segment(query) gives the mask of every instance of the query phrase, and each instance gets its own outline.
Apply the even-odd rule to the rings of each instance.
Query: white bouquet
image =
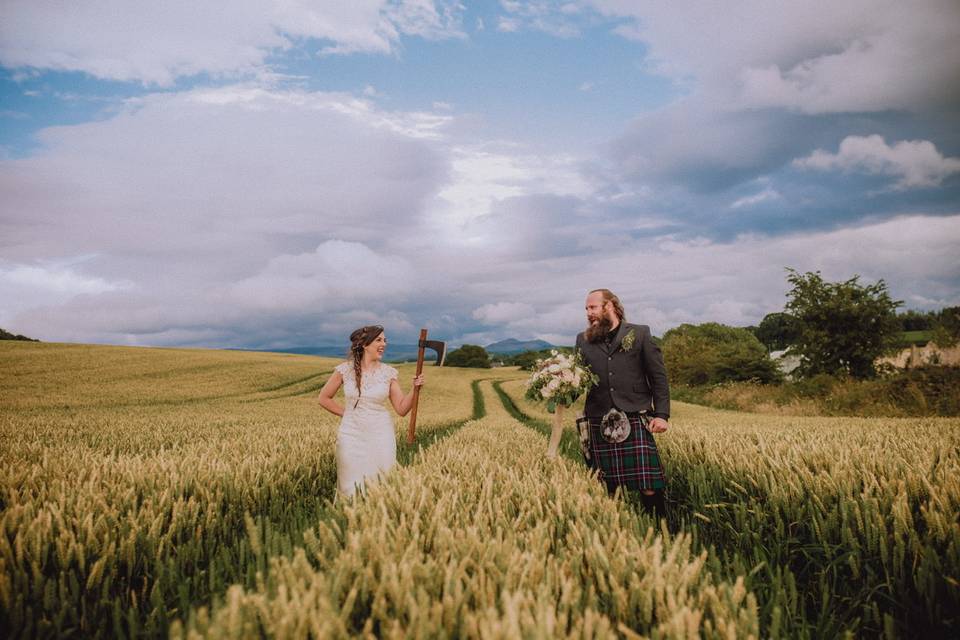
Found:
[[[552,349],[550,358],[536,361],[536,369],[527,382],[526,398],[536,401],[546,401],[548,411],[553,414],[558,406],[569,407],[584,393],[598,383],[599,379],[580,358],[579,354],[564,354]]]

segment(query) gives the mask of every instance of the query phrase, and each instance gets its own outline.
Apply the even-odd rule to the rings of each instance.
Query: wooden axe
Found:
[[[438,341],[430,341],[426,340],[428,332],[426,328],[422,328],[420,334],[418,356],[415,376],[421,376],[424,360],[424,354],[426,347],[434,350],[437,354],[435,366],[442,366],[445,356],[445,352],[446,346],[444,342]],[[415,437],[415,429],[417,414],[419,396],[421,387],[415,386],[407,433],[407,444],[413,444]]]

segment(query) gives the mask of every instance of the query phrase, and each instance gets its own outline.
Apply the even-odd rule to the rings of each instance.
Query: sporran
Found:
[[[603,417],[601,423],[601,435],[606,442],[616,444],[624,442],[629,437],[631,430],[630,421],[625,413],[615,408],[611,408]]]

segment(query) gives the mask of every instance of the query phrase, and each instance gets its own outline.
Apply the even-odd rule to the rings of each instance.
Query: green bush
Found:
[[[952,416],[960,415],[960,368],[943,366],[927,366],[907,370],[898,376],[878,382],[879,392],[902,406],[924,408],[929,415]]]
[[[875,417],[946,416],[960,416],[960,367],[928,366],[894,373],[885,379],[859,380],[822,374],[806,379],[777,385],[763,385],[752,382],[728,382],[712,385],[691,386],[677,385],[670,390],[674,399],[725,409],[766,412]]]
[[[778,382],[782,377],[776,365],[770,358],[764,345],[748,329],[731,327],[716,323],[706,323],[699,325],[684,324],[665,333],[662,348],[671,385],[706,385],[732,381],[757,381],[763,383]]]
[[[839,382],[838,378],[829,374],[820,373],[808,378],[800,379],[790,385],[785,385],[789,388],[798,396],[809,398],[826,398]]]
[[[481,346],[465,344],[447,355],[444,362],[446,366],[461,367],[484,368],[491,368],[491,364],[489,356],[486,350]]]
[[[551,356],[551,351],[555,350],[561,353],[571,353],[575,350],[570,347],[553,347],[553,348],[536,351],[525,351],[515,355],[502,357],[503,364],[507,366],[518,366],[521,370],[528,371],[532,371],[535,367],[537,360],[545,359]]]

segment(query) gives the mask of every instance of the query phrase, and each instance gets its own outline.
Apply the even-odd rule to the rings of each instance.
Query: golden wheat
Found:
[[[334,447],[337,419],[319,409],[314,396],[337,360],[273,354],[112,348],[65,345],[5,345],[0,346],[0,369],[8,373],[0,381],[0,487],[3,503],[0,543],[0,622],[25,636],[79,632],[87,635],[164,630],[172,611],[188,609],[194,599],[222,591],[230,583],[254,574],[268,553],[290,548],[306,525],[333,498],[335,479]],[[422,395],[420,437],[471,415],[470,378],[447,369],[427,373],[432,388]],[[272,541],[266,550],[246,539],[243,522],[250,513],[266,523]],[[400,377],[412,378],[412,367],[404,366]]]
[[[289,557],[277,558],[256,590],[233,587],[211,614],[205,607],[194,613],[186,629],[178,623],[173,634],[189,637],[245,637],[262,633],[272,637],[534,637],[615,637],[635,629],[657,637],[758,637],[756,603],[741,582],[717,585],[704,569],[705,554],[692,552],[689,535],[666,538],[655,534],[624,503],[610,500],[599,484],[574,463],[545,461],[543,438],[512,421],[488,396],[486,405],[494,407],[491,417],[469,423],[455,435],[419,457],[416,464],[395,473],[361,499],[341,504],[342,513],[307,532],[305,549]]]
[[[523,398],[523,371],[428,368],[415,448],[400,447],[402,467],[358,502],[334,500],[336,418],[318,408],[315,394],[339,360],[274,354],[12,343],[0,343],[0,629],[10,637],[168,635],[380,636],[791,637],[921,634],[932,637],[956,636],[960,623],[960,419],[893,420],[752,415],[675,403],[671,432],[657,438],[667,472],[673,534],[647,529],[653,522],[623,501],[611,500],[579,461],[572,429],[565,437],[566,459],[549,465],[543,458],[549,413]],[[401,365],[401,382],[409,389],[412,365]],[[407,421],[397,420],[398,439],[402,439]],[[505,415],[505,405],[529,428]]]
[[[759,594],[768,635],[795,634],[816,628],[816,635],[834,635],[852,628],[868,633],[919,631],[934,636],[947,635],[960,624],[960,419],[881,419],[804,417],[743,414],[675,402],[671,432],[657,439],[666,468],[673,513],[709,549],[713,572],[729,579],[743,574],[747,586]],[[501,384],[520,411],[545,426],[549,417],[543,405],[523,398],[523,381],[513,380]]]

